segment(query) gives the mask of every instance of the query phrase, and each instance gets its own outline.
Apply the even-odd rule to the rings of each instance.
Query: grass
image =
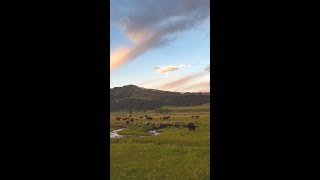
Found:
[[[184,122],[182,123],[195,122],[197,129],[193,132],[184,127],[170,127],[158,130],[161,134],[157,136],[150,136],[140,137],[140,135],[149,135],[147,131],[153,128],[147,125],[148,120],[144,119],[139,119],[128,125],[122,120],[119,122],[114,120],[116,116],[121,116],[124,114],[114,113],[110,114],[110,130],[118,129],[121,126],[126,128],[118,134],[127,135],[132,135],[123,138],[115,139],[111,139],[110,149],[111,153],[110,156],[111,160],[110,167],[110,176],[111,180],[126,179],[140,180],[149,179],[210,179],[210,127],[209,112],[203,113],[191,113],[177,114],[173,115],[169,122]],[[154,118],[153,123],[168,122],[160,119],[160,115],[153,115]],[[200,115],[200,119],[194,119],[190,117],[193,115]],[[145,113],[133,113],[133,118],[136,114],[139,117]]]
[[[207,103],[202,105],[196,106],[164,106],[160,108],[163,109],[168,109],[173,112],[177,113],[182,112],[188,112],[192,113],[199,112],[209,112],[210,110],[210,103]],[[153,113],[155,111],[148,111]]]

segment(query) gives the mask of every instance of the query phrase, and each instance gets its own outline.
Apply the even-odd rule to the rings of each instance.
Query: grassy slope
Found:
[[[180,113],[187,112],[191,113],[206,112],[210,112],[210,103],[207,103],[202,105],[196,106],[164,106],[160,108],[163,109],[169,109],[170,111],[170,113]],[[122,110],[124,111],[112,112],[112,114],[126,114],[128,115],[129,110]],[[155,110],[150,110],[146,111],[147,114],[154,113],[155,113]],[[138,112],[138,114],[140,113],[144,113],[142,112]],[[134,111],[133,112],[134,114]]]
[[[186,122],[197,121],[196,124],[198,126],[195,132],[189,132],[187,128],[176,128],[172,127],[159,130],[162,134],[155,136],[144,137],[134,136],[111,140],[111,167],[110,176],[112,180],[121,179],[137,179],[141,180],[146,179],[210,179],[210,126],[209,113],[200,113],[200,117],[199,119],[192,119],[190,115],[195,115],[199,113],[191,113],[192,109],[188,108],[187,109],[190,113],[184,114],[177,114],[169,121]],[[142,126],[132,125],[121,132],[121,134],[140,135],[146,135],[147,129],[143,129]],[[118,113],[111,113],[111,125],[115,125],[114,119],[116,115],[123,115]],[[134,122],[136,123],[145,123],[148,121],[139,119]],[[155,121],[160,122],[158,115],[154,115]],[[144,114],[139,112],[138,116]],[[183,110],[187,108],[179,108]]]
[[[162,109],[168,109],[173,112],[209,112],[210,110],[210,103],[207,103],[202,105],[196,106],[164,106],[160,108]]]

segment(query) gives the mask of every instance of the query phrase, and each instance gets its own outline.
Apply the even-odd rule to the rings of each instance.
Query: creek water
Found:
[[[123,135],[119,135],[118,132],[123,130],[123,128],[121,129],[115,130],[110,132],[110,137],[111,139],[115,138],[119,138],[124,137]]]
[[[125,137],[124,135],[120,135],[117,133],[121,131],[125,128],[114,130],[110,132],[110,139],[120,138]],[[155,130],[152,130],[148,131],[148,132],[155,136],[162,134],[160,133]],[[144,136],[139,136],[142,137],[146,137]]]

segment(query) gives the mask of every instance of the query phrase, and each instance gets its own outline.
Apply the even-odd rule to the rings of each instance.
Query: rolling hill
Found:
[[[165,106],[194,106],[201,105],[206,103],[210,103],[210,93],[185,93],[164,91],[152,89],[148,89],[132,85],[129,85],[121,87],[117,87],[110,89],[110,110],[111,112],[127,110],[138,110],[136,111],[145,110],[150,110],[158,108]]]

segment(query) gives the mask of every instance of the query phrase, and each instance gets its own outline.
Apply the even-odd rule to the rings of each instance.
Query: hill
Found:
[[[121,87],[117,87],[110,89],[110,112],[128,110],[130,109],[139,111],[142,110],[150,110],[158,108],[165,106],[196,106],[201,105],[206,103],[210,103],[210,93],[185,93],[164,91],[152,89],[148,89],[132,85],[129,85]]]

